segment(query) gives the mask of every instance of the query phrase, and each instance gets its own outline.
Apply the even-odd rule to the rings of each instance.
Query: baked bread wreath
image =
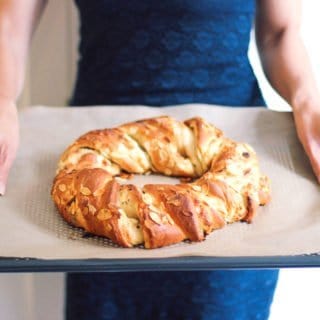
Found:
[[[177,243],[187,239],[194,241],[204,240],[205,236],[215,230],[237,221],[251,222],[259,205],[265,205],[270,199],[269,179],[261,174],[255,152],[248,144],[235,142],[225,137],[222,131],[198,117],[180,122],[166,115],[125,124],[115,128],[91,131],[81,136],[62,154],[52,189],[52,197],[60,213],[67,222],[75,226],[80,227],[93,234],[106,237],[124,248],[142,244],[147,248],[157,248]],[[148,184],[140,188],[132,184],[122,182],[132,174],[149,174],[154,173],[181,178],[181,183],[176,185],[158,184]]]

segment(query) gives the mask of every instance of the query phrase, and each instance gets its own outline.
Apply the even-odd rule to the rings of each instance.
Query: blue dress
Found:
[[[77,80],[70,105],[120,105],[141,104],[155,106],[163,106],[195,102],[235,106],[250,106],[265,105],[247,56],[250,33],[255,9],[255,0],[125,0],[76,0],[81,20],[81,38]],[[235,320],[267,319],[278,275],[278,270],[246,270],[230,271],[172,272],[152,272],[73,274],[67,275],[66,296],[66,320],[99,319],[204,319]]]
[[[261,94],[247,57],[247,53],[254,10],[254,0],[147,0],[93,0],[89,2],[84,0],[76,0],[79,9],[81,21],[81,41],[79,51],[80,55],[77,80],[71,105],[126,104],[142,104],[158,106],[196,102],[237,106],[263,105]]]

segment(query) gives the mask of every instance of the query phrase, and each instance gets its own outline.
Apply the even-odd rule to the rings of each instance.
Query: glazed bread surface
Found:
[[[157,248],[177,243],[187,239],[194,241],[203,241],[207,234],[228,224],[239,221],[251,222],[257,211],[259,205],[264,205],[270,201],[270,190],[268,178],[260,172],[257,157],[252,147],[245,143],[238,143],[225,137],[222,131],[198,117],[181,122],[167,116],[155,117],[125,124],[115,128],[91,131],[81,136],[64,151],[58,164],[57,174],[54,180],[51,194],[58,210],[65,220],[76,227],[80,227],[93,234],[106,237],[122,247],[130,247],[141,244],[146,248]],[[181,178],[181,183],[173,185],[161,184],[147,184],[141,188],[124,181],[134,174],[150,174],[152,173]]]

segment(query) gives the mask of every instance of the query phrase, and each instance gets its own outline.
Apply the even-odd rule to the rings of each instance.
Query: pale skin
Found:
[[[298,136],[309,158],[317,180],[320,182],[320,95],[315,82],[306,50],[299,35],[301,8],[301,0],[256,0],[257,7],[256,20],[256,38],[259,52],[264,71],[273,87],[292,107]],[[16,101],[22,89],[24,76],[24,66],[33,32],[40,18],[46,4],[48,0],[0,0],[0,195],[5,193],[9,172],[15,158],[19,143],[19,128]]]

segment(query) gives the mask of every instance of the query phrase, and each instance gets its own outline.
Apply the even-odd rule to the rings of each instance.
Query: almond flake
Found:
[[[177,199],[172,199],[174,200],[170,200],[169,199],[168,204],[171,204],[175,206],[180,206],[181,204],[181,202]]]
[[[60,184],[58,187],[58,188],[61,192],[65,192],[66,190],[67,189],[65,184]]]
[[[158,208],[152,205],[149,206],[149,207],[151,211],[157,212],[160,210]]]
[[[69,208],[70,212],[74,212],[76,209],[76,203],[74,202],[73,201]]]
[[[162,223],[161,219],[158,214],[152,211],[150,211],[149,215],[152,221],[159,225],[163,224]]]
[[[173,219],[169,216],[167,216],[167,221],[168,219],[169,224],[174,225],[174,223]]]
[[[112,215],[111,211],[105,209],[101,209],[98,213],[97,218],[99,220],[107,220],[111,218],[112,216]]]
[[[90,213],[94,214],[97,210],[93,205],[89,204],[88,203],[88,208]]]
[[[193,184],[192,189],[196,191],[201,191],[201,187],[198,185],[194,185]]]
[[[82,187],[80,190],[80,193],[86,196],[92,195],[91,194],[91,190],[90,189],[86,187]]]
[[[153,198],[148,194],[144,194],[143,196],[143,200],[148,204],[152,204]]]

